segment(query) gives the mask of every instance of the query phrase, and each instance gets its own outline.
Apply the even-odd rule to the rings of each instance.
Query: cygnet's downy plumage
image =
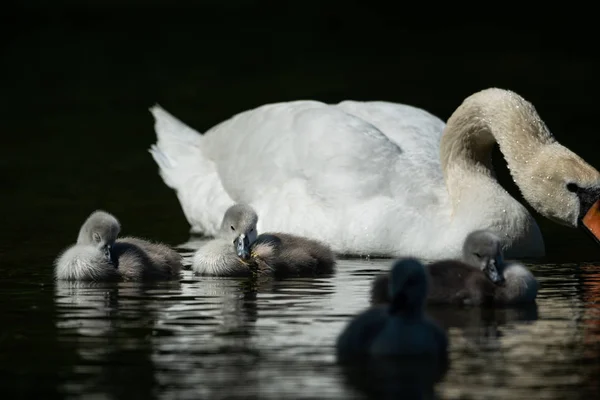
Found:
[[[217,237],[204,245],[194,255],[192,266],[193,271],[198,275],[229,276],[271,275],[276,277],[297,276],[308,276],[331,273],[335,270],[336,259],[334,254],[329,247],[315,240],[286,233],[271,233],[257,234],[258,215],[251,206],[244,204],[234,204],[225,213]]]
[[[463,246],[463,260],[444,260],[432,263],[426,266],[430,282],[430,289],[427,301],[431,304],[458,304],[481,305],[489,304],[504,305],[514,305],[534,302],[537,295],[538,282],[528,269],[516,262],[505,263],[503,257],[500,238],[492,232],[484,230],[477,230],[468,235]],[[389,278],[386,273],[377,277],[373,283],[371,293],[371,304],[389,303],[389,298],[384,288]]]
[[[343,363],[363,360],[367,358],[398,356],[432,357],[445,362],[447,358],[448,341],[444,331],[424,314],[424,305],[428,291],[428,280],[426,272],[422,264],[414,258],[399,259],[394,263],[390,271],[387,287],[388,296],[391,300],[388,304],[372,307],[359,314],[349,322],[337,339],[336,348],[338,361]]]
[[[90,215],[81,227],[76,244],[65,250],[55,261],[55,277],[59,280],[112,281],[124,280],[129,281],[170,280],[179,279],[182,266],[182,257],[174,250],[164,244],[156,243],[133,237],[117,238],[120,231],[120,223],[114,216],[106,212],[97,210]]]

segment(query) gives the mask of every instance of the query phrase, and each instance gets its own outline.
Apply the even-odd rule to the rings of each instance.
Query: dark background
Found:
[[[0,264],[7,274],[30,273],[17,266],[32,263],[45,265],[39,274],[49,274],[55,254],[74,239],[84,218],[97,207],[114,212],[122,221],[124,234],[130,233],[178,244],[187,239],[189,228],[173,191],[164,185],[147,149],[156,140],[148,107],[157,102],[200,132],[238,112],[269,102],[303,99],[337,102],[345,99],[394,101],[422,107],[445,120],[470,93],[493,86],[514,90],[533,103],[558,140],[598,168],[596,138],[598,67],[595,28],[583,19],[591,10],[563,8],[549,20],[547,4],[543,13],[525,14],[523,6],[494,3],[487,8],[443,9],[434,3],[326,2],[240,1],[167,2],[156,1],[19,2],[20,8],[8,9],[2,14],[3,40],[2,104],[3,118],[0,179],[5,206]],[[536,215],[545,235],[550,260],[598,259],[600,252],[582,232],[557,226]],[[501,156],[495,155],[502,183],[518,198]]]

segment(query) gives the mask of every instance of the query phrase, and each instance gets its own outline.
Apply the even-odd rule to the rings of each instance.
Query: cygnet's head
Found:
[[[250,258],[250,248],[257,238],[257,229],[258,215],[251,206],[244,204],[235,204],[227,209],[224,215],[220,229],[220,236],[225,239],[232,241],[237,253],[238,257],[244,260]]]
[[[404,258],[396,261],[393,265],[390,272],[389,286],[390,310],[393,314],[399,312],[406,314],[420,313],[424,306],[427,296],[429,282],[426,271],[422,263],[413,258]]]
[[[101,250],[109,260],[111,259],[110,252],[111,247],[116,240],[120,231],[120,223],[114,216],[106,212],[100,210],[96,210],[89,216],[80,229],[77,241],[78,244],[91,245],[95,246]]]
[[[503,284],[505,280],[504,275],[504,263],[500,237],[495,234],[486,230],[477,230],[469,234],[466,239],[463,246],[463,260],[468,264],[480,268],[492,282],[499,285]]]

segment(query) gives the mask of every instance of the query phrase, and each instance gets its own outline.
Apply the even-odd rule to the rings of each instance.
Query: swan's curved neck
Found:
[[[441,140],[440,150],[441,161],[447,188],[454,204],[460,201],[464,186],[475,184],[471,180],[476,177],[498,186],[492,165],[492,151],[494,143],[498,143],[513,178],[520,188],[525,182],[525,174],[527,163],[531,161],[544,145],[554,142],[554,139],[532,105],[516,93],[499,89],[488,89],[469,96],[449,118]]]

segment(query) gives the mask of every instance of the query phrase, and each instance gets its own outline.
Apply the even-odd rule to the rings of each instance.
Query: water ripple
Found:
[[[251,283],[245,279],[196,277],[187,269],[181,282],[148,285],[128,283],[111,284],[55,283],[52,308],[55,312],[53,337],[57,352],[50,351],[60,377],[59,391],[67,396],[111,397],[125,387],[147,398],[260,398],[345,399],[358,397],[357,384],[362,378],[351,377],[334,363],[334,341],[350,317],[367,306],[371,280],[378,272],[389,268],[390,260],[340,259],[337,274],[313,279],[265,280]],[[600,369],[600,265],[584,264],[530,265],[541,283],[537,305],[528,308],[487,310],[475,308],[430,307],[427,312],[448,330],[451,347],[451,366],[435,389],[437,399],[528,399],[593,398],[599,394],[597,379]],[[46,294],[51,287],[23,283],[4,287],[2,294],[23,300]],[[424,378],[418,367],[409,366],[398,379],[406,398],[411,390],[421,391]],[[187,244],[180,250],[189,265],[194,248]],[[11,309],[8,303],[7,313],[17,315],[25,310]],[[378,378],[367,370],[364,375],[376,383]],[[36,332],[35,321],[31,321],[30,332]],[[55,356],[59,351],[65,358]],[[370,388],[378,389],[379,382]]]

